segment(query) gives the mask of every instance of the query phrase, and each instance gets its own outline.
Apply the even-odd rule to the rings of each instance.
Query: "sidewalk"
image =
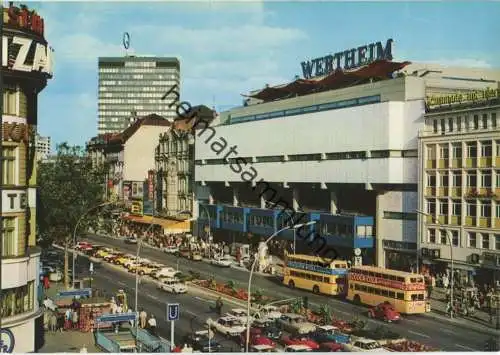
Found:
[[[88,353],[98,353],[102,351],[94,345],[94,337],[92,332],[87,333],[76,331],[51,332],[45,331],[45,345],[37,352],[42,353],[79,353],[83,346],[86,348]]]

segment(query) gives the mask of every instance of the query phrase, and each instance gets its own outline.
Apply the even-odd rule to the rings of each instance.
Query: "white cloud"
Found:
[[[54,43],[56,50],[57,56],[66,60],[73,62],[83,62],[90,61],[96,64],[98,56],[108,56],[123,55],[123,48],[117,44],[106,43],[95,37],[85,33],[77,33],[68,35],[62,37]]]

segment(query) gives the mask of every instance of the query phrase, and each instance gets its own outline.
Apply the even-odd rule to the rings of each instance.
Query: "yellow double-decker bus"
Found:
[[[374,306],[386,301],[392,304],[398,312],[406,314],[418,314],[430,311],[430,304],[427,300],[426,295],[424,276],[417,274],[369,266],[357,266],[348,270],[348,286],[347,299],[357,304],[364,304]]]
[[[345,294],[345,289],[347,270],[348,266],[346,261],[338,260],[334,260],[313,256],[297,254],[286,255],[285,259],[283,283],[291,288],[298,288],[308,290],[319,294],[334,295]]]

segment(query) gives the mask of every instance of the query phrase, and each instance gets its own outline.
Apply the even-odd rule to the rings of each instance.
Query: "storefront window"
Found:
[[[0,301],[0,315],[3,319],[3,317],[9,317],[14,316],[28,312],[32,311],[34,307],[34,282],[32,281],[25,285],[20,287],[2,290],[2,295]]]

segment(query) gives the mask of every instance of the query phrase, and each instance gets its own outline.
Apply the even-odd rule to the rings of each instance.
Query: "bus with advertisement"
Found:
[[[333,295],[344,295],[346,290],[345,286],[348,266],[346,261],[340,260],[333,260],[320,257],[300,254],[286,254],[283,273],[283,284],[293,288],[298,288],[308,290],[318,294]]]
[[[346,298],[354,303],[375,306],[381,303],[386,302],[391,303],[398,312],[406,314],[419,314],[430,312],[430,304],[427,299],[425,283],[423,275],[395,270],[386,269],[372,266],[357,266],[349,269],[347,277],[348,281],[348,289]]]

